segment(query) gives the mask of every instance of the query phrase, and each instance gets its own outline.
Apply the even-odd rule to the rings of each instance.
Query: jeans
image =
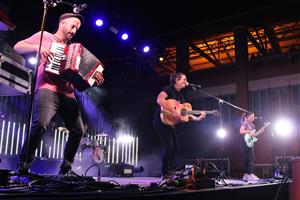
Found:
[[[254,172],[254,158],[255,160],[254,151],[254,146],[252,147],[248,147],[245,142],[244,140],[242,141],[245,154],[244,169],[244,173],[245,173],[249,174]]]
[[[156,117],[158,118],[154,119],[153,124],[155,130],[158,135],[161,142],[163,146],[162,155],[162,175],[166,175],[167,174],[174,168],[173,163],[175,156],[179,149],[179,145],[175,129],[171,126],[166,125],[161,122],[160,118]]]
[[[83,134],[83,124],[81,115],[78,104],[76,99],[71,98],[55,93],[50,90],[46,89],[41,89],[36,92],[34,102],[34,109],[33,118],[30,131],[28,149],[25,141],[21,151],[19,158],[19,162],[28,163],[28,164],[32,162],[34,158],[35,151],[38,147],[51,120],[56,113],[60,114],[64,122],[66,127],[69,131],[69,136],[64,149],[64,160],[68,163],[73,163],[76,152],[80,143],[81,138]],[[25,155],[27,150],[27,156]]]

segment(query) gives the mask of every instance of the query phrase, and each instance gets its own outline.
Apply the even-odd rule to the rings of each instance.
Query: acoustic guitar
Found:
[[[165,109],[161,108],[161,112],[160,115],[161,119],[164,124],[173,126],[174,125],[180,122],[188,122],[189,120],[189,115],[199,115],[203,112],[205,112],[207,114],[211,114],[215,116],[220,116],[220,113],[216,110],[210,110],[212,111],[204,110],[192,110],[192,107],[190,103],[184,103],[182,104],[177,101],[173,99],[168,99],[167,102],[167,106],[166,104]],[[176,118],[173,114],[171,110],[173,108],[180,116],[180,118]]]

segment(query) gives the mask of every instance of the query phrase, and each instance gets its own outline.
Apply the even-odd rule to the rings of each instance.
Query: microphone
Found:
[[[254,117],[254,119],[258,119],[262,120],[264,118],[262,117]]]
[[[87,4],[85,3],[83,4],[78,5],[74,4],[73,7],[73,12],[77,14],[82,11],[86,8],[87,8]]]
[[[199,89],[203,87],[200,85],[194,84],[187,82],[186,81],[186,86],[189,86],[193,88],[198,88]]]
[[[50,6],[55,7],[60,3],[62,3],[62,0],[43,0],[43,2],[45,5],[49,5]]]

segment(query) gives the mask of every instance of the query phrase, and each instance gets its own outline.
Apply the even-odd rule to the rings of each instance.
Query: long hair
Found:
[[[242,115],[241,120],[241,124],[245,121],[247,117],[255,113],[251,111],[246,111],[248,112],[244,112]]]
[[[171,86],[175,84],[177,80],[181,78],[183,76],[185,76],[185,74],[181,72],[175,72],[177,73],[172,73],[170,76],[169,82]]]

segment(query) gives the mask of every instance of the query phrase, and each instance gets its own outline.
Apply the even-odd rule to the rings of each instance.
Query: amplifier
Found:
[[[0,96],[8,96],[12,95],[29,94],[31,93],[32,79],[33,73],[32,75],[32,70],[29,69],[7,56],[1,53],[0,54],[0,84]]]

